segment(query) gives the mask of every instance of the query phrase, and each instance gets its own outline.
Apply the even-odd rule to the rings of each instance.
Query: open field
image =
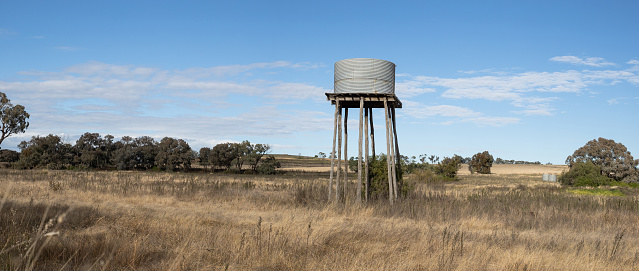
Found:
[[[504,174],[509,175],[515,174],[516,175],[541,175],[545,173],[550,174],[560,175],[564,171],[568,171],[568,165],[545,165],[523,164],[494,164],[491,168],[491,173],[500,175]],[[463,164],[461,169],[458,172],[459,175],[471,175],[467,164]]]
[[[323,159],[319,158],[304,157],[291,155],[276,155],[277,161],[281,161],[283,170],[291,171],[314,172],[330,172],[330,159],[326,158]],[[558,175],[568,170],[568,165],[545,165],[523,164],[493,164],[491,171],[494,174],[513,174],[540,175],[545,173]],[[463,164],[461,168],[458,172],[459,175],[470,175],[467,164]]]
[[[463,175],[458,182],[417,184],[416,191],[390,207],[387,200],[373,201],[366,205],[353,204],[353,193],[342,203],[327,203],[327,180],[323,177],[285,175],[271,176],[144,172],[82,172],[37,170],[21,171],[0,169],[0,266],[10,270],[135,270],[636,270],[639,266],[639,202],[635,189],[623,188],[626,196],[575,195],[557,184],[540,181],[540,173],[515,174]]]

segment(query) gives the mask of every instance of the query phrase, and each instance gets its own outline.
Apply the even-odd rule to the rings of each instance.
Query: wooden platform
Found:
[[[395,94],[377,93],[325,93],[327,100],[331,101],[331,105],[335,105],[336,100],[339,100],[339,103],[342,108],[360,108],[360,99],[364,99],[364,107],[369,108],[384,108],[384,98],[388,99],[389,106],[396,108],[402,108],[402,104]]]

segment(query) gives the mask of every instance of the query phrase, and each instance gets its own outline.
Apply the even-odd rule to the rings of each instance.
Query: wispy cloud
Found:
[[[457,106],[448,105],[444,105],[426,106],[421,103],[412,101],[405,101],[403,104],[403,112],[416,118],[423,118],[435,116],[454,117],[461,117],[465,118],[470,117],[477,117],[481,115],[481,113],[475,112],[470,109]]]
[[[428,93],[436,92],[436,90],[432,88],[425,87],[426,83],[414,80],[406,80],[402,82],[396,83],[396,90],[397,94],[406,97],[413,97],[421,94]]]
[[[420,119],[427,118],[434,118],[441,119],[442,117],[450,120],[438,123],[442,125],[450,125],[456,123],[472,123],[478,126],[490,126],[497,127],[519,123],[521,119],[513,117],[502,117],[486,116],[482,113],[463,107],[451,105],[442,105],[428,106],[419,102],[411,101],[405,101],[403,104],[403,113],[409,116]]]
[[[496,72],[490,75],[455,78],[447,78],[424,76],[411,76],[401,83],[409,97],[428,92],[440,92],[442,98],[462,100],[467,99],[478,99],[496,102],[508,102],[513,106],[520,109],[511,112],[518,114],[550,116],[556,111],[551,104],[559,98],[555,95],[562,93],[578,93],[588,92],[590,87],[598,85],[613,85],[624,82],[639,84],[639,69],[632,68],[624,70],[599,70],[595,71],[587,70],[578,71],[574,70],[555,72],[537,72],[533,71],[517,73]],[[603,64],[602,60],[587,60],[594,63]],[[480,72],[485,73],[491,73],[490,69]],[[636,61],[629,61],[630,65]],[[399,87],[397,93],[401,93]]]
[[[613,66],[617,64],[611,62],[607,62],[604,58],[598,57],[592,57],[582,58],[574,56],[556,56],[549,59],[552,61],[569,63],[570,64],[579,65],[592,66],[594,67]]]
[[[6,28],[0,28],[0,38],[6,37],[6,38],[17,35],[17,33],[13,31]]]
[[[57,46],[52,48],[59,50],[72,52],[77,51],[85,49],[84,48],[68,46]]]
[[[126,135],[174,136],[189,139],[196,144],[236,137],[253,136],[285,135],[297,131],[312,131],[331,128],[330,116],[310,110],[296,111],[290,107],[279,106],[279,101],[300,102],[325,98],[323,93],[331,91],[320,87],[300,82],[259,80],[248,76],[245,81],[227,79],[231,76],[257,69],[267,70],[282,69],[302,70],[314,67],[305,63],[299,64],[283,61],[277,62],[187,69],[183,70],[168,70],[130,65],[115,65],[98,62],[88,62],[68,67],[60,71],[32,71],[20,73],[26,79],[10,81],[0,81],[0,89],[8,94],[14,102],[25,105],[32,116],[30,131],[47,133],[79,133],[98,130],[109,131],[117,136]]]
[[[469,118],[464,120],[464,121],[473,123],[479,126],[483,126],[500,127],[513,124],[516,124],[520,122],[520,118],[510,117],[476,117],[474,118]]]

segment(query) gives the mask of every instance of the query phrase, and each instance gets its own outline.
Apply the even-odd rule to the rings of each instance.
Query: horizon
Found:
[[[639,110],[639,54],[636,49],[639,28],[638,1],[593,2],[576,1],[521,3],[459,1],[442,3],[385,2],[326,2],[318,3],[241,1],[227,2],[112,1],[103,3],[72,1],[63,2],[0,2],[0,56],[4,63],[0,68],[0,88],[14,104],[22,104],[31,115],[26,133],[9,136],[0,147],[17,151],[17,144],[34,136],[58,135],[72,145],[85,132],[113,135],[117,141],[123,136],[185,139],[194,151],[223,142],[252,142],[272,145],[274,153],[310,156],[331,152],[334,108],[323,94],[333,91],[333,64],[339,60],[359,57],[383,59],[396,64],[396,92],[404,107],[396,111],[399,152],[407,157],[425,155],[470,157],[485,150],[496,158],[563,165],[567,157],[591,140],[603,137],[625,145],[630,153],[639,152],[638,129],[634,122]],[[357,109],[351,111],[349,153],[357,153]],[[376,131],[381,131],[382,111],[374,110]],[[378,151],[383,149],[384,140],[377,140]]]

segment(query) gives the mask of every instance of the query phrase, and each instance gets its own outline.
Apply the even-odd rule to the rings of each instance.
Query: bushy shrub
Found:
[[[613,179],[603,175],[602,171],[600,166],[596,165],[591,161],[584,162],[577,162],[573,164],[568,172],[566,172],[559,176],[559,182],[564,185],[579,186],[586,186],[597,187],[603,185],[608,185],[613,181]]]
[[[164,137],[158,145],[158,153],[155,159],[156,164],[160,170],[172,171],[181,170],[186,170],[190,169],[191,164],[194,154],[187,142],[182,139],[176,139],[168,137]]]
[[[485,152],[474,154],[469,163],[469,169],[471,173],[478,172],[476,173],[485,174],[490,174],[491,172],[491,168],[494,161],[493,156],[488,153],[490,152],[487,151],[483,151]]]
[[[371,181],[369,189],[371,199],[379,199],[388,198],[389,187],[388,184],[388,176],[387,159],[385,154],[381,154],[374,157],[370,157],[369,162],[369,176]]]
[[[20,154],[19,152],[7,149],[1,149],[0,152],[0,162],[6,162],[10,163],[15,162],[19,160]]]
[[[600,167],[602,174],[618,181],[622,181],[628,183],[639,183],[639,174],[637,167],[639,164],[639,160],[635,160],[631,154],[623,144],[607,139],[601,137],[587,142],[584,146],[576,150],[572,155],[567,157],[566,163],[572,166],[577,163],[583,163],[589,161]]]
[[[22,141],[18,146],[21,151],[19,160],[13,164],[14,168],[21,169],[44,168],[62,168],[71,163],[73,153],[71,145],[63,142],[59,136],[50,134],[44,137],[34,136],[28,141]]]
[[[438,164],[435,168],[435,172],[440,175],[446,180],[456,180],[457,172],[461,167],[462,161],[462,157],[458,155],[454,155],[453,157],[446,157],[440,162]]]
[[[262,161],[262,163],[257,166],[257,171],[259,174],[272,175],[276,174],[277,173],[276,169],[281,167],[281,163],[275,159],[275,157],[271,155],[270,155]]]
[[[411,179],[417,183],[426,183],[424,184],[438,183],[443,181],[443,177],[442,176],[435,173],[434,168],[435,167],[429,167],[431,168],[424,169],[420,169],[411,174]]]
[[[387,157],[384,153],[369,158],[369,175],[371,182],[369,189],[371,199],[388,199],[389,186],[388,173]],[[414,186],[412,183],[408,183],[403,180],[403,171],[398,169],[397,176],[398,194],[400,197],[404,197],[410,192],[414,190]]]

